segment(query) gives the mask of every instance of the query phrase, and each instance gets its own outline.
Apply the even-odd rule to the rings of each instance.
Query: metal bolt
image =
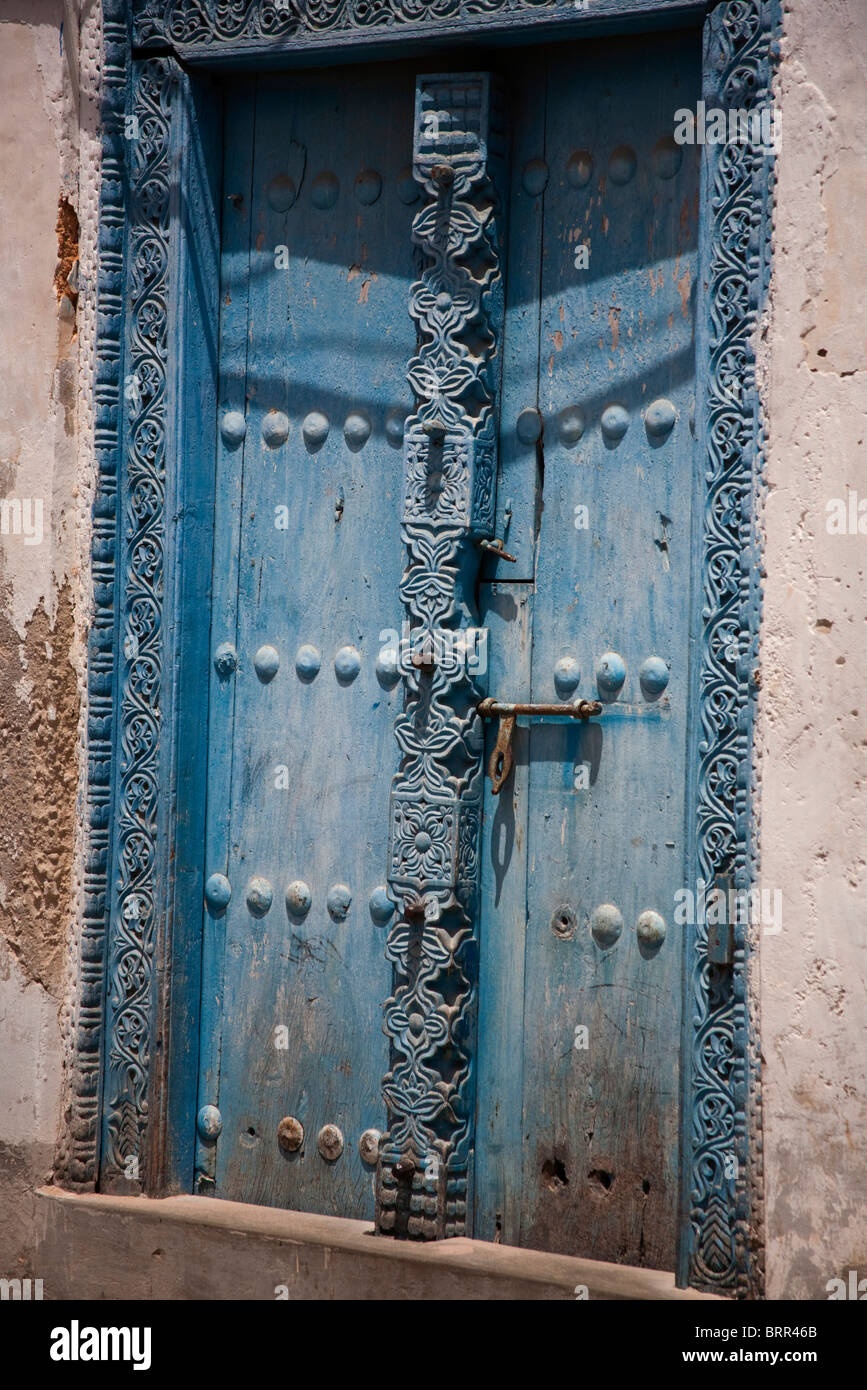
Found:
[[[455,176],[455,171],[451,166],[443,164],[436,164],[431,169],[431,179],[441,190],[445,190],[451,187],[454,182]]]
[[[227,641],[219,645],[214,656],[214,665],[219,678],[226,678],[235,672],[238,662],[237,653],[233,645]]]
[[[381,1132],[373,1127],[363,1132],[359,1141],[359,1151],[362,1161],[370,1165],[375,1164],[378,1160],[381,1137]]]
[[[297,1152],[301,1148],[304,1138],[304,1128],[300,1121],[294,1116],[287,1116],[282,1119],[278,1125],[277,1134],[278,1143],[282,1150],[291,1153]]]
[[[200,1109],[197,1118],[197,1128],[200,1136],[206,1140],[212,1140],[218,1138],[222,1129],[222,1118],[219,1110],[215,1105],[207,1104]]]
[[[344,1149],[344,1137],[341,1131],[336,1125],[326,1124],[320,1130],[317,1137],[317,1146],[322,1157],[329,1161],[333,1161],[340,1157]]]

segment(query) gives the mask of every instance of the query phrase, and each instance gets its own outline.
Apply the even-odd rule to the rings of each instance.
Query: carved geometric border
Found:
[[[131,46],[126,0],[104,0],[103,157],[100,211],[95,441],[99,471],[93,514],[94,617],[90,634],[87,810],[89,842],[69,1117],[57,1164],[57,1180],[80,1190],[97,1185],[104,1068],[116,1082],[111,1094],[125,1106],[122,1124],[112,1126],[113,1167],[134,1149],[140,1155],[147,1121],[150,1026],[153,1016],[151,919],[142,920],[140,895],[151,904],[155,822],[150,810],[156,775],[154,743],[140,732],[159,729],[159,641],[164,629],[159,575],[164,480],[156,399],[165,402],[166,342],[149,341],[149,402],[129,420],[130,438],[143,444],[139,479],[151,502],[124,517],[124,555],[151,556],[144,568],[116,567],[119,492],[130,498],[130,458],[122,439],[126,287],[133,282],[137,219],[144,217],[153,255],[167,264],[168,228],[154,212],[164,195],[161,140],[136,171],[136,197],[130,198],[124,125]],[[701,764],[698,783],[698,872],[709,882],[722,871],[741,889],[753,883],[758,864],[751,792],[755,668],[761,603],[757,522],[764,454],[764,431],[755,379],[754,335],[769,281],[773,165],[767,154],[747,145],[706,149],[710,178],[707,442],[707,492],[702,560],[703,620],[700,690]],[[697,933],[689,981],[692,1085],[689,1135],[689,1282],[715,1291],[754,1296],[762,1291],[761,1092],[749,929],[736,927],[734,967],[728,980],[708,962],[706,934]],[[769,103],[780,18],[779,0],[723,0],[708,18],[705,101],[723,108]],[[525,23],[564,5],[560,0],[309,0],[303,6],[292,1],[295,23],[324,42],[346,30],[383,25],[382,38],[397,37],[396,27],[450,20],[521,11]],[[133,0],[138,40],[176,44],[178,15],[192,26],[186,41],[201,41],[211,53],[239,38],[229,19],[265,17],[269,6],[249,0]],[[120,614],[128,614],[147,567],[150,647],[155,681],[143,705],[129,681],[131,656],[119,653]],[[120,882],[128,912],[121,922],[111,912],[110,857],[136,836],[135,865]],[[728,1189],[715,1182],[721,1154],[735,1151],[738,1173]],[[162,73],[167,95],[175,64],[157,59],[146,67]],[[151,448],[135,416],[151,410]],[[171,114],[158,93],[156,99],[167,140]],[[120,821],[112,827],[112,790],[116,778]],[[113,1003],[107,1017],[106,982],[110,960]],[[132,113],[151,119],[155,110],[131,107]],[[119,692],[119,663],[124,660],[124,690]],[[286,47],[283,29],[274,48]]]
[[[116,575],[118,478],[121,462],[121,392],[124,328],[124,247],[126,228],[126,152],[124,146],[124,117],[130,44],[124,0],[103,0],[102,139],[94,399],[94,444],[98,470],[92,512],[92,564],[93,613],[88,643],[87,791],[86,796],[87,842],[80,963],[73,1019],[72,1067],[68,1087],[68,1114],[55,1165],[56,1180],[78,1191],[96,1188],[100,1138],[102,1074],[105,1027],[105,969],[110,907],[109,878],[112,847],[112,803],[116,693]]]
[[[706,449],[706,490],[701,564],[702,626],[699,684],[700,765],[698,770],[697,871],[707,885],[721,877],[737,891],[748,892],[759,868],[753,792],[753,736],[761,597],[759,526],[765,438],[756,383],[756,335],[769,284],[774,166],[772,149],[736,141],[706,149],[704,273],[708,281],[703,436]],[[691,1093],[686,1099],[690,1234],[688,1282],[712,1292],[762,1297],[764,1272],[761,1086],[754,943],[750,923],[735,921],[731,968],[709,960],[707,925],[694,925],[687,995],[687,1068]],[[707,110],[770,108],[780,22],[778,0],[727,0],[710,14],[705,30],[704,95]]]
[[[154,58],[135,65],[126,142],[128,167],[128,223],[126,259],[123,466],[118,539],[122,566],[117,594],[119,664],[117,770],[108,965],[107,1027],[110,1044],[105,1061],[104,1149],[101,1161],[101,1180],[121,1178],[135,1186],[143,1184],[152,1026],[154,1014],[153,981],[156,925],[160,912],[157,890],[157,816],[161,799],[160,774],[165,518],[165,469],[169,295],[170,161],[172,97],[177,85],[177,67],[172,61]]]

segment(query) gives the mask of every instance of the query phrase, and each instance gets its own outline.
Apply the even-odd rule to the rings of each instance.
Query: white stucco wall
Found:
[[[0,536],[0,1088],[0,1276],[14,1275],[33,1238],[33,1189],[50,1175],[61,1114],[61,1079],[66,1010],[72,997],[84,829],[78,805],[82,773],[86,625],[89,611],[89,516],[93,457],[89,382],[95,318],[94,279],[98,167],[96,140],[100,5],[85,0],[80,47],[76,0],[0,0],[0,281],[4,289],[0,328],[0,497],[42,508],[42,533],[38,543],[12,530]],[[78,311],[64,290],[75,252],[75,214],[78,218]]]
[[[783,148],[779,159],[770,327],[762,356],[769,435],[762,671],[758,740],[761,773],[762,885],[783,890],[783,932],[762,939],[762,1040],[769,1297],[826,1297],[826,1281],[855,1267],[867,1276],[867,881],[867,535],[832,535],[826,529],[828,501],[854,491],[867,500],[867,100],[867,6],[860,0],[799,1],[787,10],[779,92],[783,113]]]
[[[784,890],[783,931],[761,941],[768,1292],[771,1297],[823,1298],[827,1280],[854,1267],[867,1276],[867,1194],[863,1153],[867,1120],[867,911],[864,896],[867,855],[867,535],[836,536],[826,530],[826,504],[852,490],[866,500],[867,332],[867,71],[864,0],[800,0],[787,10],[779,93],[783,114],[771,307],[760,355],[769,432],[761,695],[758,728],[763,887]],[[0,0],[0,284],[0,495],[45,498],[44,544],[25,548],[18,537],[0,537],[0,720],[4,742],[0,800],[0,1276],[15,1272],[31,1247],[34,1187],[44,1180],[61,1116],[62,1039],[71,1000],[83,854],[80,806],[84,652],[89,607],[88,550],[93,471],[91,399],[98,164],[95,97],[99,62],[99,5],[85,0],[78,61],[69,58],[71,0]],[[58,314],[56,218],[61,194],[76,208],[79,224],[79,305],[74,319]]]

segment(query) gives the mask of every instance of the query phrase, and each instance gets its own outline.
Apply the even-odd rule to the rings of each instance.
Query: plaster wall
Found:
[[[94,259],[98,165],[95,154],[98,0],[52,0],[0,0],[0,280],[4,292],[0,326],[0,1014],[0,1276],[15,1276],[31,1259],[35,1188],[50,1175],[60,1120],[63,1036],[74,985],[76,930],[83,845],[79,801],[82,770],[84,652],[89,605],[88,540],[92,466],[89,389],[94,320]]]
[[[757,736],[763,887],[784,892],[782,932],[760,939],[768,1289],[770,1297],[824,1298],[827,1280],[854,1267],[867,1276],[867,1199],[863,1158],[867,1111],[867,934],[863,898],[867,841],[867,582],[867,535],[833,535],[827,529],[827,503],[852,491],[867,500],[864,431],[867,426],[867,253],[863,231],[867,218],[865,0],[799,0],[787,10],[779,87],[784,139],[778,165],[774,275],[760,363],[768,426],[762,685]],[[91,403],[98,164],[99,0],[0,0],[0,285],[0,499],[42,499],[44,535],[36,545],[20,534],[0,535],[0,1274],[43,1277],[48,1297],[66,1292],[66,1264],[36,1215],[63,1117],[62,1062],[74,989],[83,853],[81,801],[85,644],[90,605],[88,555],[93,459]],[[233,1296],[231,1268],[215,1256],[209,1296]],[[151,1236],[130,1236],[124,1259],[147,1266]]]
[[[867,534],[829,534],[829,503],[854,491],[867,500],[867,242],[862,232],[867,220],[867,5],[861,0],[796,1],[785,12],[783,57],[778,93],[783,115],[783,140],[778,166],[771,310],[761,361],[769,433],[765,522],[765,595],[761,649],[762,688],[758,726],[762,886],[783,892],[782,931],[760,941],[768,1296],[824,1299],[828,1280],[855,1268],[867,1275],[867,915]]]

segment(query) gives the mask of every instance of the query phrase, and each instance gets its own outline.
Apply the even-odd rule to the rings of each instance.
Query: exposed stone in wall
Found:
[[[62,300],[68,297],[71,308],[65,312],[73,318],[78,300],[79,221],[76,211],[65,194],[60,196],[56,229],[58,240],[58,263],[54,278],[55,290],[59,304],[63,309]]]
[[[0,745],[4,749],[0,770],[0,801],[6,812],[0,819],[0,928],[28,981],[38,981],[55,997],[59,996],[68,926],[74,849],[77,782],[78,689],[70,658],[74,624],[70,588],[66,584],[58,597],[56,622],[52,625],[42,605],[30,622],[24,642],[20,641],[8,618],[0,610]]]
[[[91,151],[95,124],[92,65],[81,95],[74,23],[77,4],[56,0],[6,0],[0,9],[0,273],[4,292],[0,328],[0,503],[0,627],[0,1206],[0,1277],[20,1272],[34,1228],[34,1188],[50,1174],[60,1112],[61,1028],[58,1019],[71,995],[70,940],[74,940],[82,851],[78,797],[82,765],[84,646],[89,605],[88,534],[92,445],[78,423],[91,421],[89,398],[82,408],[79,371],[82,336],[92,345],[93,297],[91,233],[96,194],[79,175],[80,111],[84,111],[89,181],[99,187]],[[39,515],[41,528],[20,526],[20,519]],[[78,208],[86,206],[85,235],[80,240]],[[100,7],[86,2],[88,28]]]

